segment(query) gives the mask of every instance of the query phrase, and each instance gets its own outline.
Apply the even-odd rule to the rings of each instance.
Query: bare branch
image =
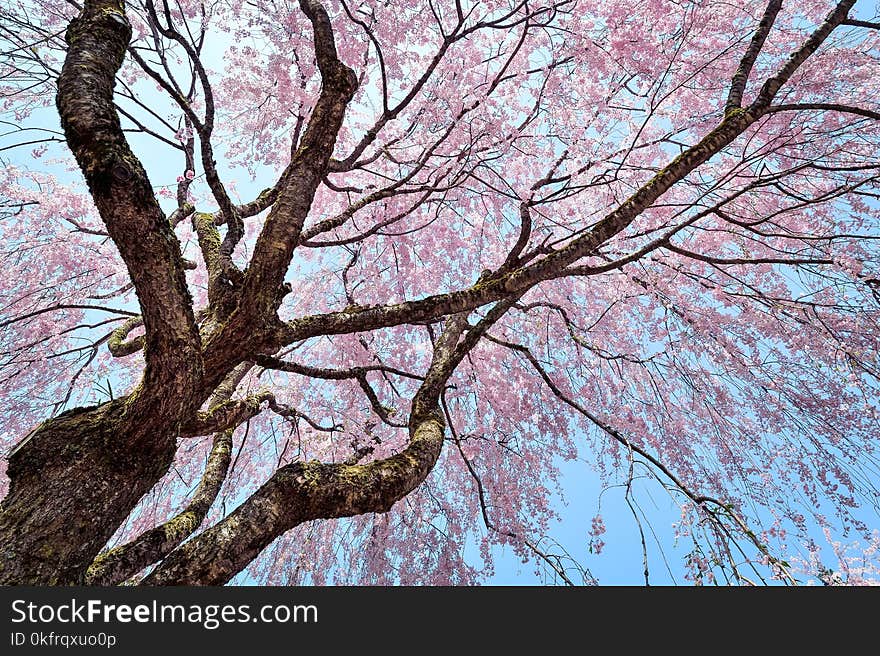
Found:
[[[794,104],[788,104],[774,105],[767,108],[766,113],[772,113],[784,111],[804,111],[809,110],[830,111],[853,114],[876,120],[880,120],[880,112],[875,111],[863,108],[831,103],[796,103]]]

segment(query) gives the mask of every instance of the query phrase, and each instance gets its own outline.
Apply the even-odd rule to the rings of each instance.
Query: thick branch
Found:
[[[225,479],[231,458],[233,431],[229,430],[215,435],[204,473],[195,494],[185,510],[166,522],[143,533],[133,541],[100,555],[86,572],[85,585],[103,586],[118,585],[152,563],[159,560],[172,551],[187,537],[198,529],[220,490]]]
[[[329,19],[321,4],[313,0],[301,0],[300,5],[313,24],[315,51],[323,82],[322,90],[298,150],[285,175],[287,182],[268,216],[264,227],[257,241],[245,284],[246,302],[259,303],[254,309],[263,315],[273,311],[271,296],[281,285],[317,187],[325,176],[346,108],[357,87],[357,79],[353,71],[338,59]]]
[[[219,315],[220,320],[225,319],[229,312],[224,312],[227,299],[229,299],[231,290],[223,266],[222,242],[212,214],[197,212],[192,215],[192,224],[197,236],[198,242],[207,271],[208,277],[207,295],[209,308]]]
[[[783,104],[771,106],[767,109],[767,113],[772,113],[784,111],[802,111],[807,110],[832,111],[857,115],[876,120],[880,120],[880,112],[858,107],[833,103],[797,103],[793,104]]]
[[[801,48],[793,53],[777,74],[768,79],[763,85],[753,106],[766,108],[772,101],[779,89],[789,80],[791,76],[822,44],[832,31],[846,20],[848,12],[852,9],[856,0],[842,0],[827,16],[821,25],[814,31]]]
[[[123,357],[140,351],[144,348],[145,338],[142,334],[130,340],[126,341],[130,333],[143,325],[143,317],[137,316],[128,320],[121,326],[113,331],[110,336],[107,343],[108,349],[114,357]]]
[[[195,437],[221,431],[231,430],[260,413],[262,403],[267,401],[274,402],[274,396],[271,392],[265,391],[242,399],[228,400],[211,408],[205,412],[200,412],[193,418],[182,423],[180,431],[180,437]]]
[[[183,584],[213,585],[223,584],[243,568],[276,538],[291,528],[309,520],[352,516],[369,512],[386,512],[424,480],[437,461],[443,442],[443,419],[436,404],[430,412],[410,416],[410,444],[401,452],[388,458],[363,465],[296,462],[279,469],[263,486],[228,517],[198,537],[177,549],[143,582],[148,585]]]
[[[736,72],[733,77],[725,109],[725,114],[740,108],[748,78],[754,64],[782,6],[782,0],[771,0],[768,4],[756,30],[752,37],[750,44],[740,63]]]
[[[310,210],[316,189],[324,177],[347,106],[357,87],[357,78],[353,71],[338,59],[329,18],[320,3],[312,0],[301,0],[301,7],[312,22],[316,54],[321,72],[323,87],[298,150],[282,177],[286,182],[270,212],[254,247],[254,253],[243,283],[242,297],[238,310],[205,347],[205,357],[211,371],[220,372],[259,349],[259,341],[267,338],[266,327],[273,322],[282,297],[279,292],[294,250],[298,244],[305,219]]]
[[[866,21],[855,19],[849,19],[842,21],[841,25],[860,27],[871,29],[875,29],[880,30],[880,22],[876,22]]]
[[[143,582],[148,585],[179,584],[201,585],[224,584],[245,566],[278,536],[297,525],[309,520],[352,516],[369,512],[385,512],[424,480],[438,458],[443,441],[443,423],[439,415],[431,414],[411,423],[411,439],[406,449],[395,456],[363,465],[329,464],[315,462],[293,463],[278,470],[271,479],[226,519],[176,550]]]
[[[122,63],[131,34],[121,0],[92,0],[86,3],[80,15],[70,23],[66,36],[68,52],[58,83],[57,103],[66,139],[85,177],[97,208],[128,269],[140,303],[145,326],[146,366],[144,382],[135,396],[141,398],[161,389],[167,406],[160,411],[172,418],[180,412],[174,408],[189,399],[201,376],[200,341],[192,311],[179,244],[153,193],[147,174],[125,140],[113,102],[115,75]]]

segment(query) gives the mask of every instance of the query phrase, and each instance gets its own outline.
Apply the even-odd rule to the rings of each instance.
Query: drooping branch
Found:
[[[528,347],[487,335],[488,340],[522,355],[538,374],[556,398],[583,416],[630,452],[639,455],[664,476],[679,491],[707,516],[725,534],[729,536],[731,532],[723,525],[717,509],[722,509],[724,515],[733,519],[744,538],[751,542],[760,553],[774,564],[790,583],[796,583],[789,572],[790,566],[774,557],[745,522],[734,510],[731,504],[722,502],[695,491],[668,468],[662,461],[634,443],[620,431],[575,400],[558,386],[544,367]]]
[[[258,355],[254,358],[256,363],[264,368],[299,374],[304,376],[329,380],[356,380],[366,396],[373,410],[382,421],[388,425],[397,428],[405,428],[407,424],[402,424],[392,420],[388,409],[382,405],[375,391],[368,381],[367,374],[372,371],[379,371],[415,379],[423,380],[422,377],[396,368],[379,365],[360,367],[355,367],[345,370],[340,370],[312,367],[293,362],[286,361],[270,356]]]
[[[794,266],[809,264],[818,265],[830,265],[834,263],[833,259],[825,258],[768,257],[729,258],[712,256],[705,254],[697,253],[669,244],[665,244],[665,249],[688,258],[699,260],[708,263],[723,265],[773,264],[787,265]]]
[[[529,539],[509,529],[500,527],[490,518],[485,487],[470,458],[468,458],[461,444],[461,439],[456,432],[451,420],[451,416],[444,401],[443,406],[452,440],[469,473],[475,484],[483,522],[487,529],[493,532],[518,541],[525,545],[534,554],[549,566],[564,583],[571,587],[575,585],[562,567],[558,557],[551,556],[540,549]]]
[[[374,142],[385,125],[394,120],[414,99],[432,76],[452,45],[465,35],[460,31],[464,24],[464,19],[460,19],[453,32],[445,36],[437,51],[430,62],[406,95],[393,107],[388,106],[387,96],[382,98],[385,109],[372,127],[368,129],[359,142],[352,150],[350,154],[342,160],[332,160],[329,165],[329,170],[335,172],[345,172],[353,169],[360,165],[359,159],[370,145]]]
[[[613,211],[599,221],[583,235],[573,240],[567,245],[531,264],[489,279],[469,288],[393,305],[358,307],[344,311],[306,317],[289,322],[278,336],[283,344],[318,335],[340,334],[344,332],[371,330],[407,322],[419,322],[471,310],[514,294],[520,294],[542,281],[558,276],[565,267],[586,256],[593,254],[599,246],[619,234],[675,184],[683,179],[731,143],[766,113],[777,91],[843,20],[856,0],[843,0],[821,25],[789,59],[778,72],[765,83],[757,99],[749,107],[732,112],[695,145],[685,150]]]
[[[43,308],[22,314],[10,319],[0,322],[0,328],[4,328],[15,323],[29,319],[42,314],[67,309],[73,309],[92,310],[106,312],[123,316],[133,317],[136,316],[133,312],[127,310],[105,307],[100,305],[59,303],[48,307]]]

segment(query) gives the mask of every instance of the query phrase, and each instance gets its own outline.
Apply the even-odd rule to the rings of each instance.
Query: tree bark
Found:
[[[88,566],[143,496],[168,471],[176,450],[176,437],[161,418],[140,415],[138,420],[130,415],[129,398],[124,398],[96,407],[76,409],[44,423],[16,447],[9,459],[10,490],[0,509],[0,584],[55,585],[81,584]]]

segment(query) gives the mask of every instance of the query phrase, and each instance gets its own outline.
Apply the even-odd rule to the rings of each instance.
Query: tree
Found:
[[[878,537],[863,514],[877,508],[879,262],[877,245],[880,24],[853,0],[780,2],[506,0],[169,2],[105,0],[19,0],[2,6],[5,149],[14,158],[3,172],[2,388],[10,486],[0,508],[0,583],[225,584],[251,564],[250,577],[273,582],[473,583],[485,572],[464,550],[476,540],[489,569],[493,545],[508,545],[562,583],[593,582],[588,569],[547,544],[560,464],[579,457],[596,469],[607,487],[620,486],[645,545],[638,493],[647,478],[681,507],[680,535],[694,544],[685,564],[694,580],[863,582],[876,574]],[[856,542],[856,551],[821,552],[820,532]],[[603,516],[596,510],[590,549],[602,550]],[[54,99],[61,130],[48,121]]]

